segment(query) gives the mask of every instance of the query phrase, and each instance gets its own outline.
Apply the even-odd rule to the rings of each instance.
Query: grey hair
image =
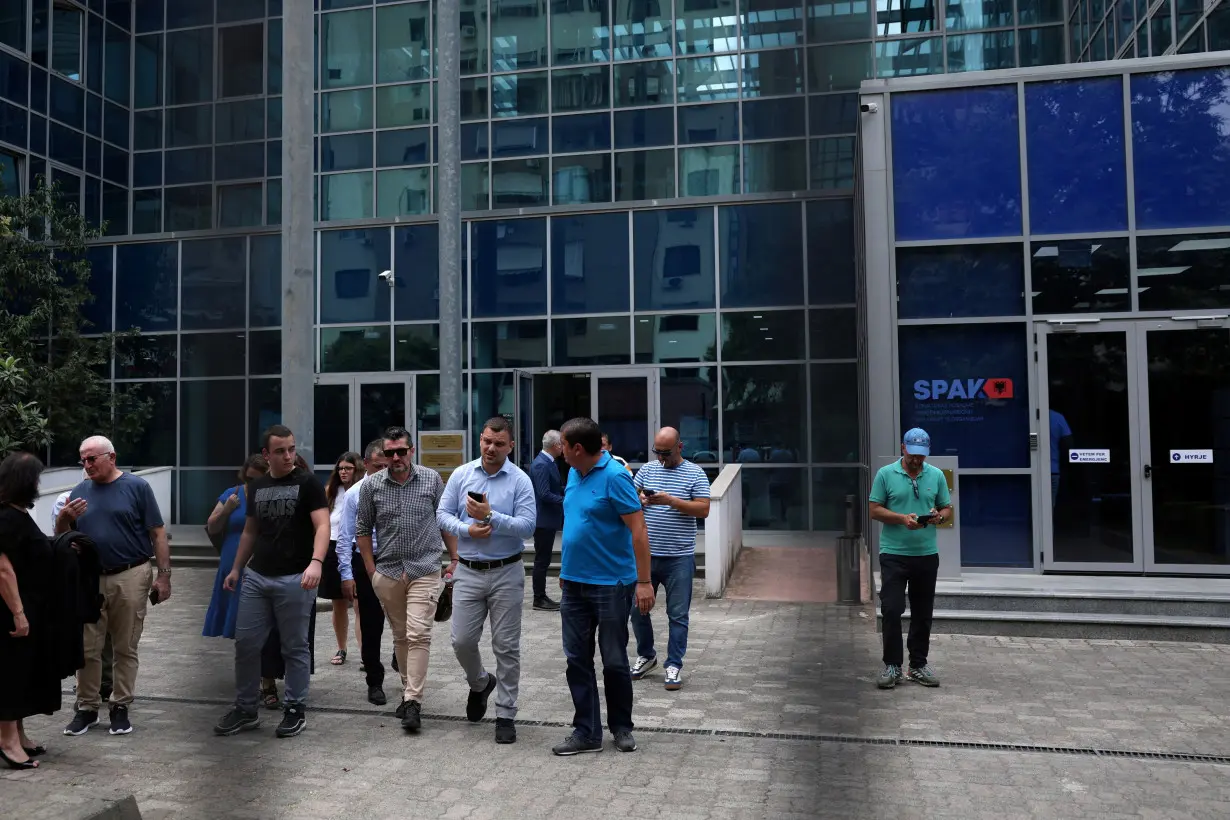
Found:
[[[86,438],[80,443],[79,450],[90,446],[100,447],[105,453],[116,453],[113,443],[107,437],[100,435],[95,435]]]
[[[543,434],[542,444],[544,450],[555,447],[561,443],[561,435],[559,431],[552,429]]]

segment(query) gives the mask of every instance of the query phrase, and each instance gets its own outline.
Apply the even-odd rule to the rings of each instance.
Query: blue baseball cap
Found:
[[[914,455],[929,456],[931,447],[931,440],[929,434],[924,430],[920,428],[913,428],[905,433],[903,439],[903,443],[908,454]]]

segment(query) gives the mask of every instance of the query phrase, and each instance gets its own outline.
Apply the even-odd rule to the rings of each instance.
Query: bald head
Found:
[[[654,453],[663,465],[669,467],[677,466],[682,460],[680,435],[676,429],[668,426],[660,429],[654,439]]]

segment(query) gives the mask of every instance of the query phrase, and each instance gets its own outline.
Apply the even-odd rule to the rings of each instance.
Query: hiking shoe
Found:
[[[631,676],[632,680],[639,680],[646,674],[656,668],[657,664],[656,658],[647,658],[643,656],[638,656],[631,668]]]
[[[405,703],[405,707],[401,721],[401,725],[404,730],[411,733],[420,731],[421,725],[421,704],[417,701],[412,700]]]
[[[668,666],[666,669],[664,686],[667,691],[674,691],[679,690],[682,686],[682,680],[681,671],[678,667]]]
[[[560,604],[546,596],[534,599],[533,606],[533,610],[554,612],[560,610]]]
[[[109,710],[110,720],[109,734],[114,735],[120,735],[132,733],[133,728],[128,716],[128,707],[125,705],[115,705]]]
[[[934,688],[940,686],[940,681],[928,665],[924,665],[916,669],[912,667],[907,675],[908,679],[929,688]]]
[[[230,736],[243,731],[255,729],[260,726],[259,714],[246,712],[236,707],[226,714],[214,727],[214,734],[221,736]]]
[[[881,689],[891,689],[904,679],[900,666],[892,665],[886,665],[884,669],[880,674],[877,680],[877,686]]]
[[[99,715],[97,711],[93,710],[77,710],[72,721],[67,725],[63,731],[63,735],[76,736],[82,736],[92,727],[99,724]]]
[[[282,720],[275,732],[277,738],[290,738],[298,735],[306,728],[306,717],[303,708],[298,706],[290,706],[285,709]]]
[[[387,703],[387,698],[383,690],[380,686],[369,686],[368,699],[373,705],[382,706]]]
[[[498,744],[508,744],[515,743],[516,739],[516,729],[514,720],[507,718],[496,718],[495,741]]]
[[[585,753],[603,751],[603,745],[601,740],[591,741],[583,739],[574,733],[560,743],[553,747],[552,752],[558,756],[570,756]]]
[[[633,752],[637,750],[637,745],[635,739],[630,731],[625,730],[614,733],[614,745],[617,750],[621,752]]]
[[[472,722],[480,722],[485,715],[488,707],[488,699],[496,686],[496,680],[493,674],[487,673],[487,682],[482,690],[478,691],[471,690],[468,695],[466,707],[466,715],[468,720]]]

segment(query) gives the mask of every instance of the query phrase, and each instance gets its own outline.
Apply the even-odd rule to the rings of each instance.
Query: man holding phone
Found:
[[[947,481],[941,470],[924,462],[930,453],[931,439],[922,428],[913,428],[904,435],[901,447],[902,458],[878,470],[872,485],[869,501],[869,517],[884,524],[880,539],[882,632],[884,669],[876,681],[880,689],[892,689],[906,677],[927,687],[939,686],[939,680],[927,664],[927,659],[939,560],[935,527],[949,520],[952,510]],[[911,613],[908,641],[909,673],[902,676],[903,655],[901,618],[904,613],[907,587]]]
[[[525,541],[534,531],[536,523],[536,500],[531,479],[508,459],[514,445],[508,420],[498,416],[485,422],[479,441],[481,457],[458,468],[451,474],[436,512],[439,528],[457,538],[458,563],[453,584],[452,646],[470,687],[465,711],[469,720],[476,723],[485,716],[490,695],[496,690],[496,744],[516,742],[515,720],[520,668],[520,647],[525,578],[522,556]],[[483,667],[479,644],[488,615],[491,622],[491,645],[497,662],[494,675]]]

